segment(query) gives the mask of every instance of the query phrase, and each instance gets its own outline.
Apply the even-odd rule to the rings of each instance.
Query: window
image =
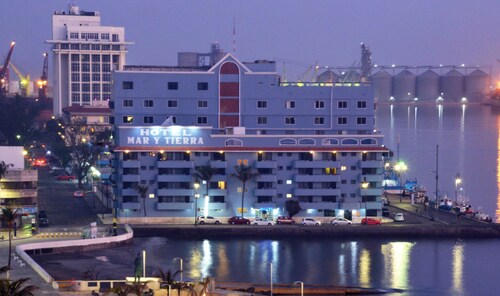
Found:
[[[88,63],[83,63],[82,62],[81,67],[82,72],[90,72],[90,64]]]
[[[73,62],[77,62],[81,59],[79,59],[79,55],[77,54],[72,54],[71,57],[71,61]]]
[[[93,54],[92,57],[92,62],[95,63],[100,62],[100,55]]]
[[[111,84],[103,84],[102,87],[102,91],[105,92],[111,92]]]
[[[203,116],[199,116],[198,118],[197,116],[197,123],[200,124],[207,124],[207,117]]]
[[[357,101],[357,108],[360,109],[366,109],[367,105],[367,102],[365,101]]]
[[[208,90],[208,82],[198,82],[197,87],[198,90]]]
[[[100,72],[100,64],[96,63],[93,63],[92,66],[92,72]]]
[[[123,81],[123,89],[132,89],[134,88],[133,81]]]
[[[101,39],[104,40],[109,40],[110,38],[110,37],[109,33],[101,33]]]
[[[343,125],[347,124],[347,117],[338,117],[338,123],[339,125]]]
[[[207,108],[208,106],[208,101],[204,100],[199,100],[197,103],[198,108]]]
[[[366,117],[357,117],[357,124],[360,125],[365,125],[366,123]]]
[[[82,77],[82,80],[80,81],[85,82],[90,82],[90,74],[88,73],[83,73],[81,77]]]
[[[267,124],[267,117],[257,117],[257,124],[262,125]]]
[[[92,44],[91,47],[92,50],[99,51],[101,49],[100,44]]]
[[[108,55],[103,55],[102,58],[102,62],[110,62],[110,56]]]
[[[295,107],[295,101],[286,101],[285,104],[286,109],[294,109]]]
[[[72,83],[71,86],[71,91],[74,92],[79,92],[80,90],[80,84],[78,83]]]
[[[117,34],[112,34],[112,42],[119,42],[119,35]]]
[[[79,50],[80,48],[79,44],[70,44],[70,48],[73,50]]]
[[[263,101],[261,100],[262,101],[257,101],[257,108],[260,109],[267,108],[267,101]]]
[[[112,76],[109,74],[102,74],[102,81],[111,81],[110,77]]]
[[[178,82],[168,82],[168,90],[178,90]]]
[[[315,100],[315,109],[324,109],[325,105],[325,102],[321,100],[317,100],[316,102]]]
[[[70,39],[78,39],[78,33],[72,33],[74,32],[70,33]]]
[[[72,73],[71,76],[71,81],[77,82],[80,81],[80,75],[77,73]]]
[[[285,124],[288,125],[294,125],[295,123],[295,117],[285,117]]]
[[[78,63],[71,63],[71,71],[76,72],[80,71],[80,64]]]
[[[167,105],[167,107],[172,108],[177,108],[177,100],[168,100]]]
[[[92,81],[100,81],[100,74],[98,73],[92,73]]]
[[[109,63],[103,63],[102,66],[102,72],[108,73],[111,72],[111,67]]]
[[[148,108],[153,107],[153,100],[148,100],[150,99],[144,101],[144,107]]]
[[[153,116],[144,116],[144,121],[142,121],[146,124],[152,124],[153,122]]]
[[[90,44],[81,44],[81,48],[79,49],[84,50],[90,50]]]
[[[319,125],[323,125],[324,123],[324,117],[315,117],[314,122],[314,124]]]
[[[89,62],[90,60],[90,55],[88,54],[85,54],[81,55],[81,61],[84,62]]]
[[[92,92],[96,93],[100,92],[101,89],[100,84],[96,83],[92,84]]]
[[[131,123],[133,123],[133,116],[130,116],[126,115],[128,116],[123,116],[123,123],[133,124]]]
[[[344,109],[348,108],[348,102],[346,101],[339,101],[338,104],[338,109]]]

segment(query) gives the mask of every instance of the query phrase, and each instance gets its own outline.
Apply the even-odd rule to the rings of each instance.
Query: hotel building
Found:
[[[116,70],[122,70],[127,52],[127,46],[131,42],[125,42],[125,31],[123,27],[117,27],[101,26],[100,12],[86,12],[75,6],[71,6],[68,12],[62,11],[56,11],[52,17],[52,39],[45,41],[52,45],[52,65],[53,73],[52,77],[54,104],[54,115],[58,117],[62,116],[64,108],[76,105],[92,105],[92,101],[108,101],[111,96],[111,71]]]
[[[142,222],[146,212],[148,223],[193,223],[195,216],[215,216],[223,219],[243,214],[248,218],[262,217],[271,218],[288,214],[285,205],[287,200],[298,200],[301,210],[294,218],[315,217],[326,221],[335,216],[347,217],[358,223],[365,216],[381,216],[381,202],[384,158],[390,152],[383,144],[383,136],[374,130],[374,97],[371,85],[359,83],[295,83],[281,82],[273,61],[242,62],[228,53],[212,67],[174,67],[128,66],[123,70],[113,72],[113,90],[110,105],[115,131],[116,147],[112,164],[117,213],[121,222]],[[242,182],[234,176],[235,167],[240,164],[250,165],[258,175],[246,184],[244,204],[242,209]],[[194,173],[199,166],[208,166],[219,170],[210,180],[197,180],[205,184],[196,189]],[[147,186],[148,190],[144,201],[136,188],[140,184]]]

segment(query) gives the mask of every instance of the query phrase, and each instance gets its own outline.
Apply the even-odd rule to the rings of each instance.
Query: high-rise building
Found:
[[[105,101],[111,98],[111,71],[116,70],[122,70],[127,52],[127,45],[132,43],[125,41],[125,31],[123,27],[101,26],[101,20],[99,12],[86,12],[75,6],[71,6],[68,11],[56,11],[52,17],[52,39],[45,42],[52,44],[52,65],[53,73],[52,77],[54,104],[54,115],[58,117],[62,115],[64,108],[75,105],[93,105],[92,101]]]

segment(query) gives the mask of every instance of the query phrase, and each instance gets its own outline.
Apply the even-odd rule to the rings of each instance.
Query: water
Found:
[[[457,194],[468,198],[473,206],[482,210],[499,221],[499,181],[500,159],[499,155],[500,139],[500,115],[499,111],[489,106],[476,104],[464,105],[459,104],[447,105],[426,104],[422,105],[390,105],[386,104],[377,106],[376,119],[377,127],[385,136],[385,143],[387,147],[394,151],[394,157],[398,156],[398,137],[399,139],[399,158],[407,163],[409,169],[403,174],[402,179],[416,179],[427,188],[429,196],[435,196],[436,186],[436,145],[439,145],[438,182],[438,190],[440,194],[444,194],[453,199],[455,195],[455,180],[458,173],[462,182],[457,188]]]

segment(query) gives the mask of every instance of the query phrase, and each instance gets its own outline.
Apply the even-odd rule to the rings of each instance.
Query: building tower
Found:
[[[52,45],[53,74],[52,76],[54,103],[54,116],[61,117],[63,108],[75,105],[92,105],[94,101],[105,101],[111,98],[111,70],[122,70],[127,52],[127,45],[133,43],[125,42],[125,31],[123,27],[117,27],[101,26],[100,12],[88,12],[81,10],[76,6],[70,6],[68,11],[56,11],[52,17],[52,39],[45,41]]]

